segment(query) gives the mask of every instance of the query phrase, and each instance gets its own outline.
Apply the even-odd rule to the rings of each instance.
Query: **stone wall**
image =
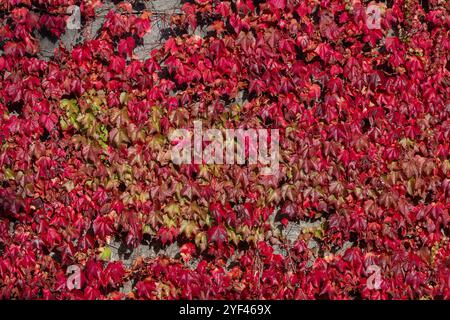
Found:
[[[136,6],[139,10],[149,10],[152,14],[152,30],[144,36],[143,45],[136,47],[134,52],[139,59],[144,59],[150,51],[158,47],[161,43],[164,31],[168,27],[170,20],[170,16],[175,13],[181,13],[181,0],[153,0],[149,1],[135,1],[140,4]],[[112,10],[116,10],[116,5],[110,0],[104,0],[102,6],[96,10],[96,16],[94,20],[87,25],[83,25],[80,30],[74,30],[66,29],[66,32],[56,41],[55,41],[36,32],[36,36],[39,40],[40,44],[40,48],[39,57],[45,60],[50,59],[54,53],[54,49],[61,44],[69,50],[78,44],[83,42],[88,38],[95,38],[98,34],[104,21],[106,15]]]

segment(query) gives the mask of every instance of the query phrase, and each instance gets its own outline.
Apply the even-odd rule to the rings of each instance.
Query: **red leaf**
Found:
[[[110,70],[114,72],[119,74],[123,72],[125,67],[125,65],[126,63],[124,58],[116,56],[112,56],[114,57],[111,57],[110,68]]]
[[[143,280],[145,281],[139,281],[136,285],[137,292],[140,297],[148,299],[151,299],[153,295],[152,292],[152,291],[156,289],[156,285],[153,281],[147,280]]]

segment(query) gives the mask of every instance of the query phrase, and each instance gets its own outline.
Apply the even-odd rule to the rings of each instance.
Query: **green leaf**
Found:
[[[66,109],[66,108],[70,108],[76,106],[77,102],[77,100],[75,99],[62,99],[60,102],[60,107]]]

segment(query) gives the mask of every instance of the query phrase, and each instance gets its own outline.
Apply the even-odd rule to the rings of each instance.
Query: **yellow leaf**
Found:
[[[4,175],[6,180],[13,180],[15,179],[14,172],[14,171],[9,168],[8,168],[4,170],[6,171],[5,172]]]

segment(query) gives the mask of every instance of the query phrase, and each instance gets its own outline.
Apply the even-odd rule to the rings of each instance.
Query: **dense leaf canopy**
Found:
[[[107,14],[100,32],[71,49],[59,46],[51,60],[40,59],[39,35],[57,39],[65,33],[68,6],[80,5],[83,25],[94,19],[100,0],[0,0],[0,298],[174,299],[185,298],[235,299],[450,298],[450,158],[449,1],[394,0],[379,4],[382,9],[380,30],[367,27],[366,2],[343,0],[189,1],[182,4],[182,13],[171,16],[171,35],[142,61],[133,53],[152,26],[153,13],[135,9],[135,3],[119,3]],[[204,127],[280,129],[280,177],[260,176],[259,165],[175,165],[171,160],[169,135],[176,128],[192,128],[194,120],[202,120]],[[163,248],[158,255],[137,256],[130,264],[111,256],[111,247],[119,242],[126,252],[145,245]],[[81,289],[67,288],[67,267],[79,264],[83,277]],[[378,289],[367,285],[372,265],[379,266],[382,283]],[[180,250],[176,256],[165,255],[163,249],[176,243]],[[299,234],[289,237],[289,228],[306,224]],[[122,288],[131,283],[129,292]]]

